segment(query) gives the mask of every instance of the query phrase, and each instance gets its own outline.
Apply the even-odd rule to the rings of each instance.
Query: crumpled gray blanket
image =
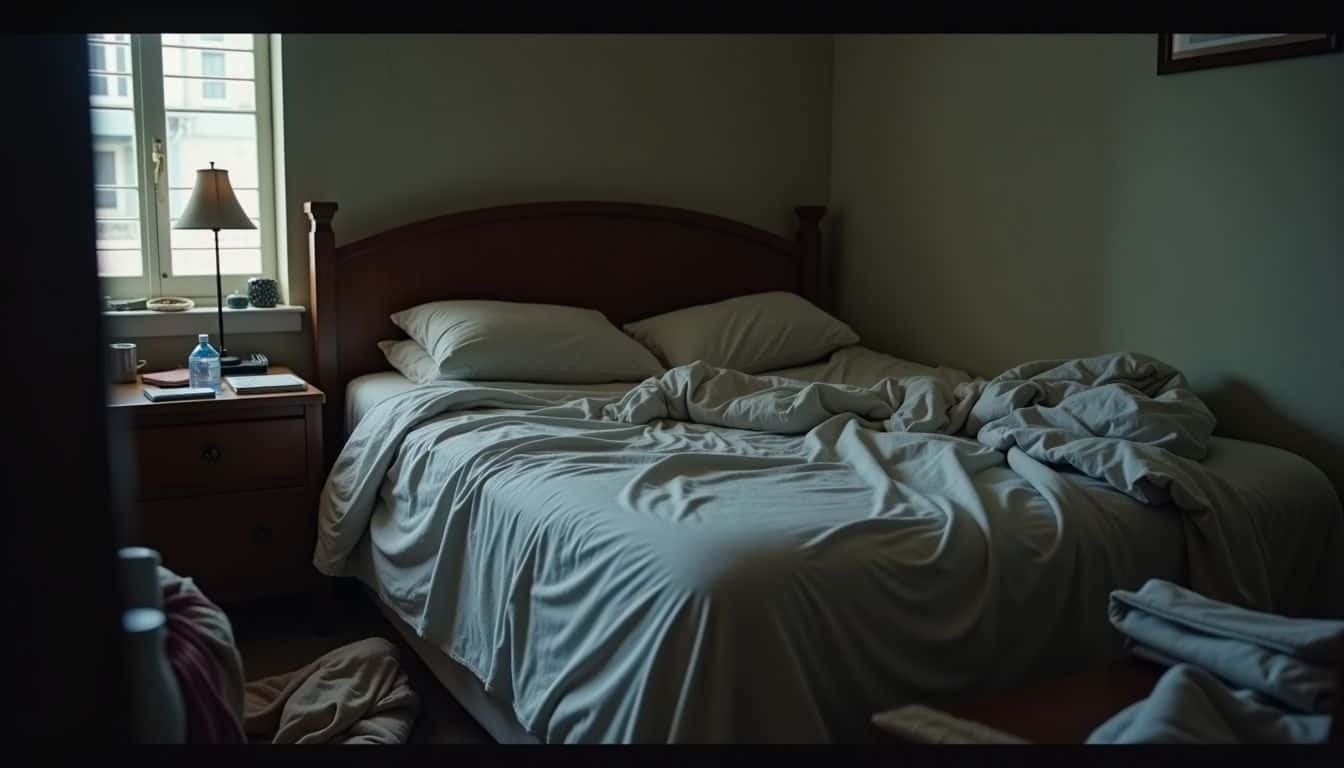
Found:
[[[1137,592],[1116,590],[1111,597],[1109,616],[1113,625],[1126,636],[1134,653],[1172,666],[1147,699],[1127,708],[1095,731],[1088,743],[1237,743],[1322,742],[1327,738],[1335,698],[1344,693],[1335,690],[1340,665],[1344,663],[1344,621],[1288,618],[1249,610],[1210,599],[1169,582],[1151,579]]]
[[[473,408],[511,408],[537,415],[639,424],[668,419],[780,434],[803,434],[834,418],[856,419],[865,427],[893,432],[931,433],[972,439],[1005,455],[1007,466],[1034,483],[1052,470],[1074,471],[1093,477],[1146,504],[1173,506],[1182,511],[1190,584],[1203,594],[1263,611],[1277,608],[1255,518],[1269,516],[1268,500],[1253,497],[1202,466],[1216,419],[1175,368],[1149,356],[1125,352],[1080,359],[1036,361],[1013,368],[989,380],[956,381],[926,374],[881,380],[868,388],[747,374],[695,362],[649,378],[619,396],[604,394],[577,398],[564,392],[507,390],[483,384],[441,383],[386,401],[381,407],[395,410],[373,439],[358,430],[336,461],[323,494],[315,563],[322,572],[338,573],[365,527],[345,524],[349,517],[367,514],[379,485],[366,479],[384,476],[405,434],[439,414]],[[1339,540],[1340,525],[1322,534]]]
[[[298,670],[246,684],[244,729],[251,741],[263,740],[278,744],[405,744],[419,711],[419,697],[410,686],[405,672],[400,668],[398,648],[383,638],[369,638],[338,648]]]
[[[698,363],[673,368],[636,386],[615,402],[601,405],[601,418],[631,423],[668,419],[786,434],[801,434],[836,416],[852,414],[871,428],[897,432],[935,433],[969,438],[1008,454],[1009,465],[1020,471],[1014,450],[1058,468],[1068,468],[1100,480],[1146,504],[1172,504],[1184,511],[1192,585],[1204,593],[1250,607],[1272,610],[1272,593],[1247,500],[1237,490],[1201,467],[1216,420],[1177,369],[1150,356],[1125,352],[1080,359],[1035,361],[1008,370],[992,379],[952,384],[934,375],[885,379],[868,388],[751,375]]]

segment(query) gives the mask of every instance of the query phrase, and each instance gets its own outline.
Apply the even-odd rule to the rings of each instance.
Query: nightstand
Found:
[[[115,385],[108,400],[110,422],[129,431],[127,446],[134,458],[133,523],[132,542],[159,550],[165,567],[193,579],[213,601],[235,603],[270,595],[312,593],[323,581],[312,564],[317,522],[317,502],[322,480],[322,406],[326,396],[310,384],[301,392],[237,395],[225,383],[215,399],[152,403],[144,397],[142,383]],[[271,366],[268,373],[290,373],[286,367]]]
[[[1100,666],[1074,675],[1046,681],[1005,692],[970,698],[963,702],[935,707],[959,719],[968,720],[1034,743],[1082,744],[1095,729],[1126,707],[1148,696],[1166,668],[1137,657],[1127,656],[1108,665]],[[869,731],[877,742],[895,742],[900,740],[874,723]]]

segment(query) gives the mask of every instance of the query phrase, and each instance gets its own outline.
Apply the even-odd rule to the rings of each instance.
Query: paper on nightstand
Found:
[[[909,705],[877,714],[872,719],[874,724],[883,730],[911,743],[932,744],[1026,744],[1030,742],[979,723],[954,717],[947,713],[920,705]]]

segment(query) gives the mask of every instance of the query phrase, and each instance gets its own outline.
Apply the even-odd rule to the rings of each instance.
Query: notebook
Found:
[[[165,388],[184,387],[188,386],[189,380],[189,371],[183,368],[173,370],[143,374],[141,378],[144,384]]]
[[[195,388],[187,387],[171,388],[167,389],[154,387],[145,387],[142,391],[144,396],[152,402],[158,402],[197,399],[212,399],[216,397],[216,393],[213,389],[206,387]]]
[[[225,376],[224,379],[237,394],[252,394],[295,391],[303,391],[306,387],[306,382],[297,376],[290,374],[267,374],[250,376]]]

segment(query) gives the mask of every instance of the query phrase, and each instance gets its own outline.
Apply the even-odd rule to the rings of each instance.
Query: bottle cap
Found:
[[[198,343],[204,344],[208,342],[208,334],[204,333],[200,333],[202,334],[198,334]]]

